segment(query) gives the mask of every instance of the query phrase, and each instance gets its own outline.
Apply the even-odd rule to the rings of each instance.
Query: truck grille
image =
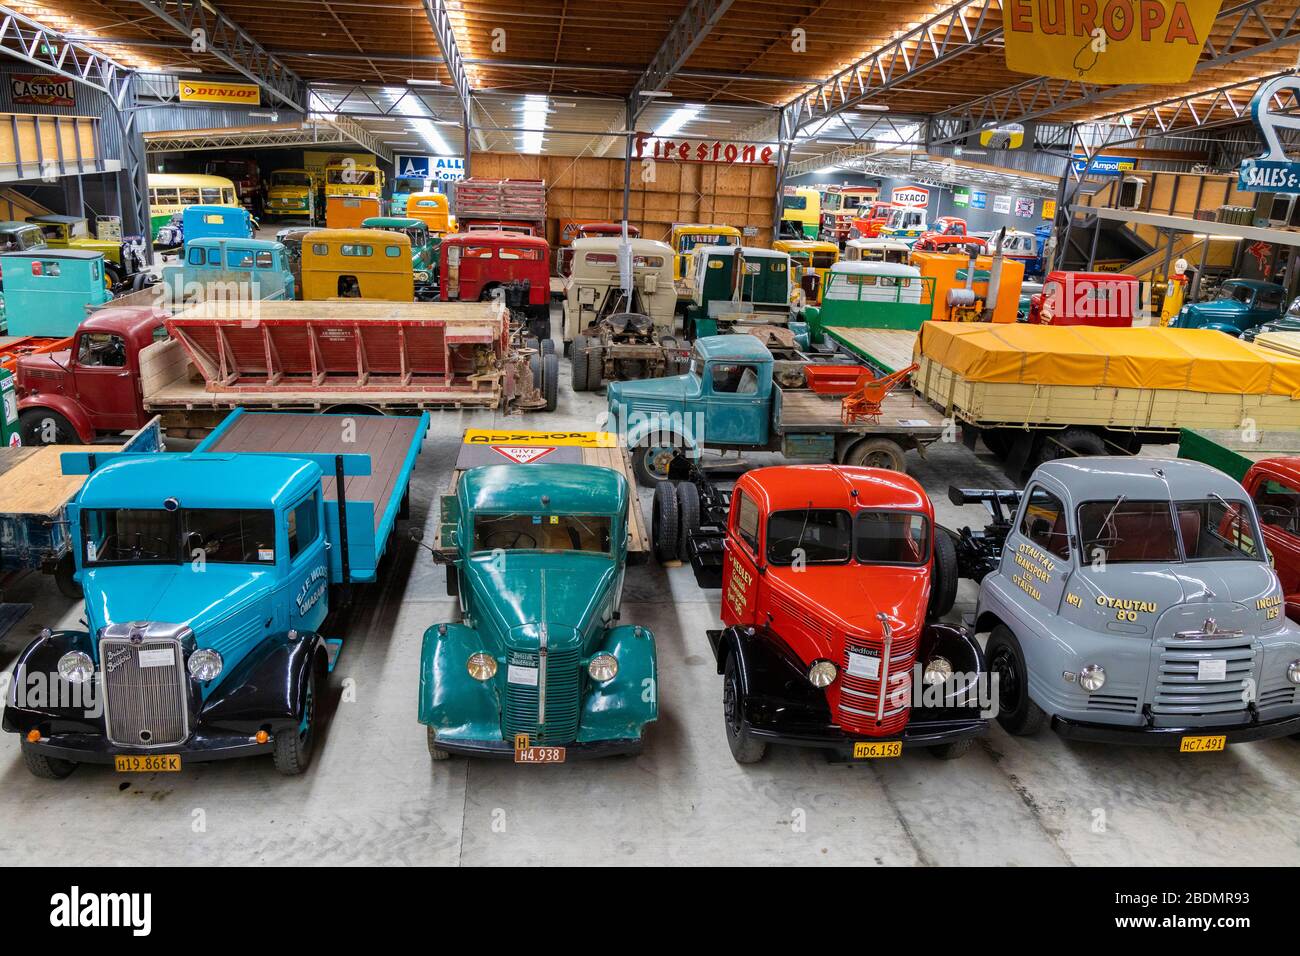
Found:
[[[1205,640],[1166,645],[1161,653],[1158,678],[1152,709],[1153,714],[1191,718],[1243,713],[1247,710],[1247,701],[1254,696],[1247,693],[1246,681],[1254,678],[1255,649],[1248,640],[1239,640],[1224,646],[1208,646]],[[1198,678],[1198,668],[1200,661],[1225,661],[1225,680],[1202,680]]]
[[[187,683],[181,647],[175,640],[146,639],[135,645],[129,639],[105,638],[100,641],[100,656],[107,736],[116,745],[135,748],[161,747],[180,743],[188,737]],[[146,664],[169,651],[172,655],[172,663],[142,666],[142,655]]]
[[[582,673],[577,649],[571,651],[559,652],[552,651],[547,655],[545,725],[538,728],[538,687],[507,682],[506,698],[503,719],[503,736],[509,741],[519,734],[528,734],[531,742],[562,745],[573,742],[576,738],[579,724]]]
[[[845,732],[873,736],[892,736],[901,732],[908,722],[912,692],[912,672],[920,634],[911,638],[894,641],[887,671],[884,675],[887,685],[885,691],[886,698],[882,721],[877,722],[880,681],[849,675],[849,652],[882,654],[883,642],[860,642],[846,646],[840,665],[839,698],[835,711],[837,723]]]

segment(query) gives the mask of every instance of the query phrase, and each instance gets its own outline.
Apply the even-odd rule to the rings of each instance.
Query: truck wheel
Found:
[[[1013,436],[1009,430],[996,428],[982,430],[980,435],[985,445],[992,454],[999,459],[1005,459],[1010,452],[1013,441]]]
[[[26,767],[37,778],[49,780],[59,780],[67,777],[78,767],[75,762],[47,756],[24,744],[21,749]]]
[[[767,745],[764,741],[752,737],[744,727],[741,717],[742,711],[741,703],[742,699],[735,654],[729,654],[724,669],[723,700],[723,711],[724,723],[728,744],[734,760],[740,764],[750,764],[758,762],[764,757]]]
[[[971,748],[973,742],[971,738],[966,738],[961,740],[928,748],[931,754],[940,759],[947,760],[957,759],[965,755]]]
[[[310,766],[314,746],[316,714],[317,669],[313,667],[310,671],[303,717],[298,727],[276,736],[273,757],[276,769],[283,775],[299,775]]]
[[[50,444],[82,444],[80,436],[63,415],[47,409],[34,408],[25,410],[20,414],[20,429],[23,446],[38,446]]]
[[[652,539],[655,558],[661,564],[677,560],[679,551],[680,515],[675,483],[670,481],[663,481],[658,484],[654,491],[652,514]]]
[[[432,727],[428,725],[426,735],[427,747],[431,760],[436,762],[448,760],[452,756],[450,752],[437,746],[436,743],[436,730]]]
[[[901,446],[886,437],[861,440],[850,448],[841,463],[848,465],[881,468],[901,472],[906,472],[904,452]]]
[[[689,536],[700,529],[700,507],[699,490],[692,481],[677,482],[676,492],[679,520],[678,558],[685,563],[690,561]]]
[[[589,339],[584,335],[579,335],[573,341],[570,353],[572,370],[572,386],[575,391],[587,391],[592,389],[589,379],[590,372],[589,357],[586,350]]]
[[[1040,729],[1046,717],[1044,711],[1035,704],[1029,696],[1026,664],[1017,639],[1006,625],[997,625],[990,634],[986,649],[989,673],[998,676],[998,721],[1009,734],[1020,736],[1032,735]]]
[[[936,527],[934,534],[934,559],[930,594],[929,615],[931,619],[937,619],[950,612],[955,600],[958,582],[958,562],[955,544],[950,533],[944,528]]]
[[[63,596],[76,600],[84,599],[84,593],[79,583],[74,579],[75,563],[72,554],[68,553],[59,560],[54,569],[54,577],[57,589]]]
[[[1042,447],[1038,460],[1039,464],[1050,461],[1078,456],[1090,456],[1105,455],[1107,451],[1103,440],[1097,433],[1083,428],[1068,428],[1056,436],[1044,436]]]
[[[668,478],[668,470],[676,445],[655,444],[657,445],[642,444],[633,450],[631,461],[634,474],[638,483],[644,487],[655,487]],[[669,435],[670,441],[680,441],[677,435]]]
[[[556,411],[558,400],[558,385],[559,371],[558,358],[553,350],[541,354],[542,382],[542,392],[546,403],[544,408],[548,412]]]

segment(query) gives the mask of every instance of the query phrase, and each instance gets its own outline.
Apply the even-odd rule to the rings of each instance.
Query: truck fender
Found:
[[[1234,325],[1224,323],[1212,322],[1207,324],[1204,328],[1221,332],[1236,337],[1240,337],[1242,333],[1241,329]]]
[[[723,674],[728,657],[735,657],[745,720],[750,723],[766,723],[767,712],[775,708],[812,715],[825,715],[827,711],[825,694],[808,683],[806,667],[784,644],[761,629],[733,626],[723,630],[716,641],[715,652],[717,672]]]
[[[53,394],[42,394],[23,398],[19,402],[18,409],[20,415],[29,409],[53,411],[66,419],[77,433],[82,442],[88,444],[94,441],[96,433],[89,416],[78,402],[65,396]]]
[[[44,630],[18,655],[11,669],[11,686],[5,688],[5,706],[2,725],[4,731],[24,733],[45,719],[55,718],[83,722],[87,719],[85,710],[72,699],[70,708],[51,707],[19,709],[12,705],[18,700],[20,688],[27,687],[28,675],[43,675],[47,684],[56,679],[58,659],[70,651],[79,650],[94,657],[91,635],[86,631]]]
[[[640,736],[645,725],[657,720],[659,694],[655,637],[651,630],[645,626],[621,625],[607,631],[598,653],[612,654],[618,660],[618,671],[613,679],[603,684],[588,680],[588,691],[583,701],[583,711],[580,723],[580,740],[595,739],[623,739]]]
[[[673,425],[672,417],[656,415],[650,416],[639,416],[626,430],[626,448],[633,449],[640,445],[652,435],[659,440],[672,434],[681,440],[680,446],[694,457],[697,452],[697,444],[693,435],[683,434],[683,430]]]
[[[219,683],[202,704],[199,719],[206,724],[251,733],[263,725],[269,725],[273,731],[297,725],[305,708],[308,681],[313,668],[326,669],[328,656],[325,640],[317,633],[290,630],[267,638],[241,659]]]
[[[440,732],[456,729],[473,734],[468,729],[475,726],[494,727],[493,736],[499,735],[501,703],[497,680],[479,681],[468,674],[467,663],[470,655],[479,652],[496,653],[487,646],[476,630],[462,624],[435,624],[425,631],[421,649],[418,718],[421,723],[436,727]]]
[[[985,673],[987,669],[982,649],[969,631],[958,625],[943,623],[930,623],[923,630],[916,660],[923,668],[934,657],[939,656],[948,660],[956,674],[969,675],[969,680],[954,689],[954,693],[964,694],[973,700],[977,677]]]

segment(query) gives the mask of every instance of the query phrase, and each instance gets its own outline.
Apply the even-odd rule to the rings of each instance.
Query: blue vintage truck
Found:
[[[18,656],[2,729],[21,735],[24,760],[31,773],[50,780],[68,776],[79,763],[109,763],[119,772],[179,771],[192,762],[269,754],[282,774],[301,774],[311,760],[318,733],[318,708],[341,641],[324,636],[341,622],[330,613],[348,606],[353,584],[374,582],[397,521],[406,508],[410,477],[428,425],[428,415],[405,417],[248,413],[236,410],[192,452],[145,454],[82,451],[63,454],[64,472],[89,475],[68,510],[78,579],[85,593],[86,630],[45,630]]]
[[[293,300],[296,294],[295,279],[285,246],[277,241],[242,238],[207,237],[187,239],[181,263],[163,266],[161,281],[172,303],[179,306],[198,297],[249,300]]]
[[[1286,308],[1286,289],[1275,283],[1250,279],[1233,279],[1222,283],[1214,299],[1185,305],[1170,323],[1171,328],[1202,328],[1213,329],[1237,337],[1263,324],[1280,320]]]

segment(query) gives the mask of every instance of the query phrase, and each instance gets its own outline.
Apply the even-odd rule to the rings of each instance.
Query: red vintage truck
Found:
[[[1050,273],[1044,282],[1042,291],[1031,296],[1028,320],[1031,324],[1082,325],[1105,327],[1131,327],[1140,309],[1140,285],[1136,276],[1107,273],[1070,272],[1057,270]]]
[[[550,340],[550,246],[544,238],[503,231],[480,231],[454,234],[444,237],[439,250],[440,297],[444,301],[488,301],[511,283],[527,282],[529,286],[525,309],[530,333],[540,341]]]
[[[947,251],[958,252],[973,244],[978,245],[982,251],[987,245],[986,240],[968,235],[966,220],[958,217],[944,216],[935,221],[931,230],[921,235],[912,246],[916,251]]]
[[[256,318],[241,317],[225,302],[200,303],[176,315],[150,307],[111,307],[96,312],[80,325],[67,351],[19,356],[15,365],[23,444],[75,444],[139,428],[157,414],[169,436],[202,437],[235,409],[410,415],[431,408],[481,407],[523,411],[554,408],[555,360],[514,350],[504,306],[498,303],[457,305],[349,300],[339,302],[263,301]]]
[[[963,627],[937,620],[950,610],[956,593],[956,550],[949,532],[937,527],[931,502],[915,479],[883,469],[830,465],[767,467],[745,473],[728,493],[719,490],[680,455],[670,473],[681,477],[656,488],[655,537],[657,550],[664,535],[680,541],[702,586],[722,586],[722,630],[707,632],[723,682],[723,713],[728,743],[737,763],[761,760],[770,742],[820,748],[851,760],[898,756],[904,747],[925,747],[944,759],[961,756],[986,729],[979,689],[986,676],[981,649]],[[660,508],[672,495],[678,508]],[[669,528],[675,511],[679,526]]]
[[[881,230],[887,226],[895,208],[893,203],[885,201],[875,201],[864,205],[861,209],[862,215],[851,219],[851,223],[848,238],[880,238]]]

